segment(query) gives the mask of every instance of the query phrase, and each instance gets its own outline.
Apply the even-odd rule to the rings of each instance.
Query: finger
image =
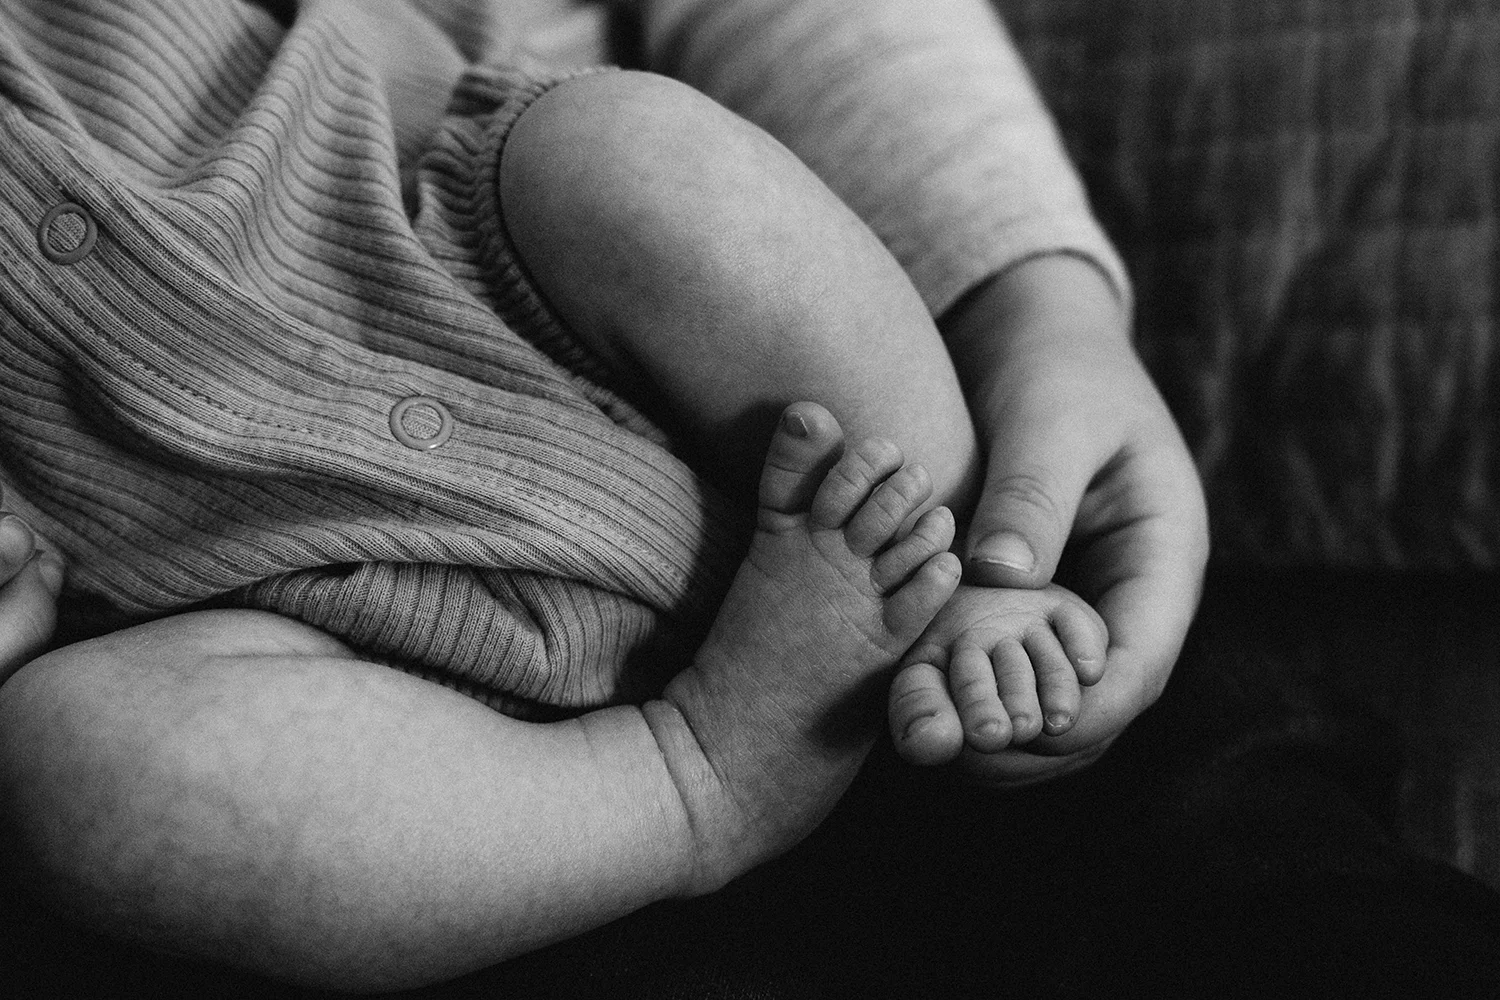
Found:
[[[1092,603],[1108,628],[1110,670],[1118,663],[1128,669],[1162,675],[1141,690],[1137,710],[1142,710],[1156,700],[1176,659],[1197,608],[1208,554],[1207,514],[1199,482],[1185,448],[1163,448],[1139,454],[1120,487],[1102,489],[1100,503],[1117,505],[1116,526],[1097,532],[1080,554],[1081,578],[1091,581]],[[1082,514],[1083,523],[1097,520],[1090,510]]]
[[[1112,741],[1106,740],[1064,755],[1044,755],[1034,752],[1032,748],[1009,748],[996,754],[979,754],[967,749],[962,753],[958,764],[967,780],[999,789],[1012,790],[1056,779],[1093,765],[1108,749]]]
[[[1086,686],[1097,683],[1103,676],[1108,643],[1107,627],[1097,612],[1086,604],[1068,602],[1059,605],[1053,613],[1052,624],[1065,653],[1073,666],[1079,683]]]
[[[989,448],[985,483],[969,527],[966,567],[977,584],[1034,589],[1050,582],[1072,528],[1081,497],[1100,463],[1087,443],[1070,440],[1064,426],[1051,411],[1030,413],[1023,408],[1008,420]]]
[[[1119,511],[1113,528],[1089,506],[1080,513],[1080,523],[1092,529],[1090,542],[1080,551],[1079,576],[1089,584],[1085,595],[1106,624],[1109,636],[1106,671],[1100,682],[1084,690],[1079,722],[1063,737],[1043,737],[1027,748],[1039,754],[1069,755],[1092,743],[1111,739],[1161,695],[1180,652],[1199,599],[1208,549],[1207,521],[1200,487],[1185,450],[1164,449],[1158,453],[1139,453],[1124,486],[1103,484],[1099,502]]]
[[[913,663],[898,672],[890,688],[888,716],[893,742],[898,754],[909,763],[921,766],[933,766],[950,762],[963,748],[963,733],[959,717],[948,692],[944,675],[931,663]]]
[[[54,593],[49,587],[47,575],[54,571],[44,569],[44,562],[55,561],[57,582],[61,583],[61,561],[49,555],[32,560],[0,588],[0,683],[47,648],[56,626],[56,602]]]
[[[28,564],[36,550],[37,542],[35,534],[21,517],[13,514],[5,514],[0,519],[0,583],[10,580]]]

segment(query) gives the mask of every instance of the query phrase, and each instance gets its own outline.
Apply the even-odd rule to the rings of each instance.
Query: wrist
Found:
[[[1126,299],[1102,269],[1084,257],[1068,253],[1053,253],[1027,258],[987,279],[962,298],[939,319],[939,325],[957,369],[972,411],[981,427],[996,414],[1018,380],[1024,382],[1059,356],[1089,364],[1094,357],[1135,359],[1131,336],[1131,311]]]
[[[1071,315],[1082,327],[1128,335],[1132,313],[1128,289],[1120,289],[1109,273],[1086,256],[1062,251],[1027,256],[976,284],[938,319],[946,335],[977,325],[993,327],[1000,320],[1009,328],[1027,325],[1041,313]]]

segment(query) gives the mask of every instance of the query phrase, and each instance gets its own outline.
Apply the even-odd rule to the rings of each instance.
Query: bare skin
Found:
[[[19,515],[5,512],[5,493],[0,489],[0,683],[20,665],[44,650],[55,628],[56,614],[55,602],[64,580],[64,561]]]
[[[1169,418],[1124,337],[1122,305],[1094,267],[1071,257],[1029,262],[1000,277],[950,318],[943,337],[889,251],[812,173],[774,140],[678,83],[644,74],[613,74],[574,80],[543,95],[518,121],[502,158],[499,181],[508,231],[528,271],[571,329],[639,399],[662,401],[697,451],[698,466],[732,492],[745,491],[770,420],[791,397],[820,400],[854,435],[890,438],[929,471],[934,499],[958,512],[968,555],[964,601],[944,613],[923,648],[942,652],[907,660],[893,687],[890,721],[898,752],[911,763],[979,765],[986,777],[1037,777],[1092,761],[1162,685],[1196,597],[1195,552],[1180,543],[1201,531],[1193,471]],[[1099,595],[1121,628],[1107,637],[1102,620],[1075,596],[1049,585],[1071,518],[1099,527],[1095,551],[1129,540],[1139,562],[1159,565],[1149,580],[1115,579]],[[1083,494],[1117,485],[1128,491],[1104,505]],[[1133,474],[1154,464],[1154,491],[1141,492]],[[1119,668],[1101,685],[1108,639]],[[1001,368],[1027,375],[998,385],[987,374]],[[949,671],[948,647],[958,644],[957,671]],[[977,508],[973,502],[982,470],[987,480]]]
[[[821,406],[797,404],[778,426],[763,472],[755,540],[706,643],[657,700],[544,725],[514,722],[452,691],[361,660],[339,642],[293,621],[251,611],[182,615],[51,652],[15,671],[25,651],[14,644],[0,695],[0,812],[18,856],[50,904],[95,929],[313,985],[361,990],[392,989],[447,978],[584,930],[660,899],[709,892],[804,837],[837,802],[879,732],[873,706],[897,661],[953,593],[959,574],[948,511],[932,507],[903,535],[899,527],[925,499],[929,480],[888,443],[870,439],[844,450],[838,424]],[[0,637],[30,628],[26,607],[51,598],[29,560],[0,582]]]
[[[728,399],[743,377],[714,385],[705,405],[729,404],[695,425],[705,439],[736,443],[750,439],[722,432],[757,427],[770,440],[789,374],[860,370],[835,408],[853,438],[893,440],[928,473],[902,466],[888,445],[861,444],[836,461],[832,415],[798,410],[809,435],[775,435],[769,468],[791,469],[795,489],[762,494],[761,535],[707,646],[661,698],[562,724],[531,726],[506,720],[452,693],[361,661],[331,638],[272,616],[235,613],[183,617],[58,651],[25,668],[0,690],[0,796],[57,902],[106,931],[156,928],[157,943],[316,983],[371,988],[439,979],[576,932],[671,894],[706,892],[805,835],[837,799],[879,728],[872,705],[899,662],[897,683],[950,702],[965,760],[982,757],[982,771],[1000,781],[1033,780],[1092,761],[1162,687],[1195,598],[1201,552],[1191,463],[1122,332],[1120,305],[1086,264],[1030,262],[998,278],[954,315],[939,339],[898,269],[850,267],[824,286],[790,285],[806,278],[830,251],[822,240],[777,244],[808,256],[808,268],[746,266],[759,243],[740,243],[726,272],[745,283],[734,303],[773,304],[780,325],[751,309],[727,310],[747,331],[821,329],[820,315],[847,325],[831,325],[830,352],[796,358],[771,382],[772,394]],[[986,460],[985,490],[969,527],[967,568],[977,581],[1036,589],[1048,582],[1063,542],[1075,528],[1086,533],[1084,594],[1109,623],[1109,671],[1087,685],[1086,656],[1075,649],[1076,722],[1059,736],[1044,732],[1018,750],[1015,737],[1025,686],[1011,696],[968,702],[952,690],[951,670],[902,656],[953,592],[958,563],[944,553],[953,519],[934,503],[968,502]],[[604,105],[608,114],[552,103],[578,139],[633,143],[658,167],[663,133],[678,135],[675,150],[720,148],[701,140],[713,110],[660,82],[645,83],[649,100]],[[498,181],[531,186],[557,177],[558,156],[542,154],[528,177],[524,151],[544,152],[552,99],[598,97],[603,77],[581,78],[550,93],[519,122]],[[1000,642],[988,639],[1001,606],[964,597],[916,651],[940,661],[946,650],[986,649],[992,674]],[[648,339],[674,311],[641,314],[638,328],[602,332],[626,345],[617,360],[665,391]],[[545,240],[564,231],[507,219],[545,287]],[[1011,721],[1011,741],[987,754],[963,742],[964,712],[983,746],[985,713]],[[1026,610],[1026,625],[999,629],[1007,638],[1060,629],[1067,600]],[[752,175],[795,170],[795,161],[740,130],[733,141],[758,150]],[[711,204],[732,193],[668,182],[642,194],[676,200],[694,194]],[[847,218],[831,231],[856,263],[874,245]],[[830,206],[825,191],[797,180],[812,217]],[[1030,558],[992,541],[1006,530],[1029,538]],[[707,326],[686,323],[667,342],[684,348]],[[640,264],[642,248],[671,251],[675,240],[646,241],[624,255]],[[754,470],[743,456],[721,455],[724,469]],[[587,177],[568,177],[570,191],[596,191]],[[1048,714],[1047,682],[1037,690],[1037,715]],[[658,217],[679,228],[707,214]],[[816,386],[795,386],[797,396],[824,396]],[[912,535],[885,526],[898,515]]]
[[[1104,676],[1108,632],[1098,614],[1087,603],[1055,584],[1039,591],[963,586],[908,653],[889,693],[889,718],[893,741],[902,756],[912,763],[928,766],[953,762],[961,753],[990,755],[1031,742],[1043,734],[1059,736],[1071,729],[1081,715],[1081,689],[1097,684]]]

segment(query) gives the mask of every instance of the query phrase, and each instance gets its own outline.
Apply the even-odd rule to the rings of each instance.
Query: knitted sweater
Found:
[[[705,627],[742,546],[744,520],[677,458],[666,435],[617,394],[528,285],[507,244],[493,177],[510,123],[560,75],[524,52],[538,3],[336,0],[305,2],[289,27],[238,0],[11,0],[0,11],[0,464],[6,495],[70,560],[65,608],[102,607],[101,628],[208,604],[264,608],[311,622],[373,656],[445,682],[518,714],[580,709],[646,696],[677,668]],[[831,1],[647,2],[639,9],[650,57],[772,127],[877,225],[936,310],[994,271],[1036,252],[1080,252],[1125,282],[1001,36],[907,30],[904,0],[870,4],[882,17],[857,23],[890,38],[888,69],[852,54],[868,43]],[[930,103],[975,86],[937,133]],[[955,45],[970,57],[956,79],[937,55]],[[982,7],[944,0],[973,23],[990,20]],[[886,81],[854,100],[848,87],[860,76]],[[1017,169],[1050,194],[1029,203]],[[824,84],[796,102],[798,76]],[[543,9],[543,27],[568,12]]]

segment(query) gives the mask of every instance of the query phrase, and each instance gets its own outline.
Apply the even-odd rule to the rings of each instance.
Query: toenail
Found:
[[[1027,542],[1018,535],[1008,532],[1002,532],[988,536],[974,548],[972,556],[974,561],[1002,566],[1022,572],[1030,572],[1035,568],[1036,558],[1033,551]]]
[[[929,727],[933,723],[935,716],[931,715],[925,715],[912,720],[904,729],[902,735],[902,740],[909,740],[919,735]]]
[[[1065,713],[1059,712],[1051,714],[1046,717],[1046,724],[1049,729],[1054,731],[1065,727],[1072,721],[1072,715]]]
[[[979,725],[975,731],[975,735],[987,739],[999,739],[1003,734],[1003,727],[998,721],[990,720]]]
[[[787,434],[799,438],[806,438],[810,436],[810,428],[806,420],[801,414],[788,410],[783,416],[783,427]]]

